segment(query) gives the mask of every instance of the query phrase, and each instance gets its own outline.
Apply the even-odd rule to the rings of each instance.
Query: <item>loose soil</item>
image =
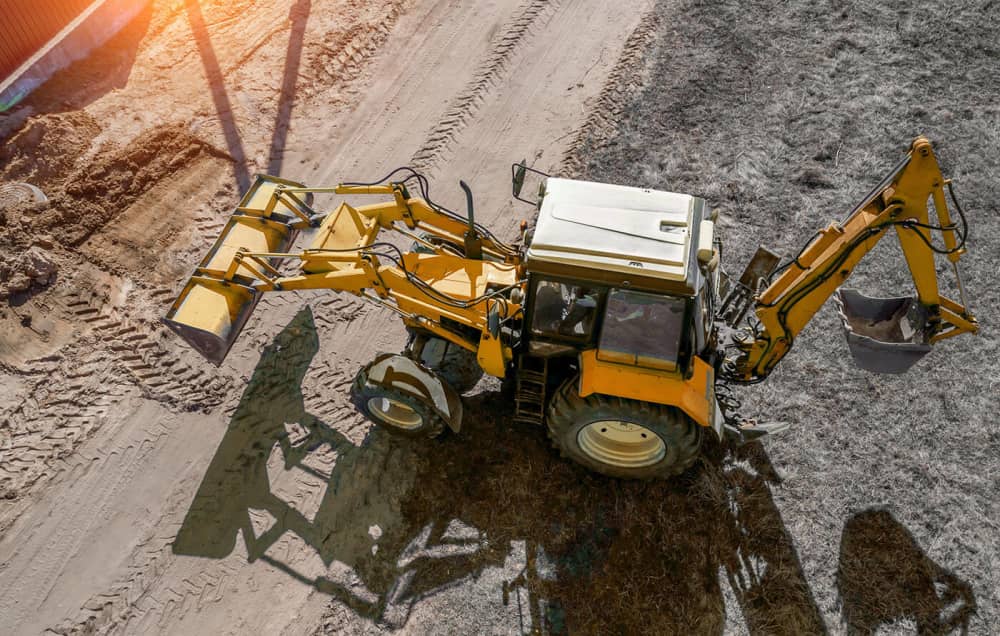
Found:
[[[50,202],[7,207],[0,219],[0,621],[15,633],[649,633],[990,633],[1000,617],[998,546],[1000,435],[987,424],[1000,384],[990,366],[999,348],[989,323],[1000,303],[992,278],[1000,234],[991,205],[997,190],[996,13],[988,4],[966,8],[878,3],[709,3],[668,0],[629,4],[532,0],[474,3],[317,0],[237,2],[156,1],[110,44],[56,77],[0,122],[0,182],[27,182],[42,188]],[[695,468],[669,482],[634,483],[600,478],[556,456],[540,429],[510,424],[511,400],[497,381],[485,380],[465,398],[467,417],[461,434],[420,442],[396,440],[357,416],[346,394],[357,369],[380,351],[399,351],[406,335],[394,316],[335,294],[267,295],[222,367],[207,364],[157,323],[195,263],[215,238],[254,172],[267,172],[317,185],[379,177],[399,165],[413,164],[430,176],[436,200],[461,209],[460,177],[473,184],[479,217],[509,239],[532,210],[510,202],[507,165],[520,159],[558,174],[700,194],[722,210],[726,267],[736,275],[759,241],[791,254],[820,227],[841,216],[892,166],[915,134],[929,135],[970,219],[969,254],[962,260],[965,286],[984,333],[943,343],[906,376],[874,376],[851,368],[834,308],[823,309],[769,382],[739,393],[745,414],[794,423],[790,433],[738,449],[710,443]],[[889,237],[851,281],[871,296],[908,290],[908,276]]]

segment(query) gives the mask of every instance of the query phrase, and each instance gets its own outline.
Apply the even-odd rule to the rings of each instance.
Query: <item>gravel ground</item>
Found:
[[[0,612],[17,633],[54,625],[62,632],[498,633],[640,634],[991,633],[1000,621],[999,434],[991,418],[1000,388],[997,359],[998,191],[1000,12],[994,2],[963,3],[659,1],[652,11],[601,17],[606,5],[534,0],[476,5],[348,0],[236,3],[160,1],[92,59],[56,77],[16,114],[0,120],[0,178],[44,185],[52,202],[4,211],[0,219],[1,368],[6,403],[0,410],[0,579]],[[823,308],[767,383],[740,392],[746,414],[793,423],[784,435],[737,450],[710,444],[696,467],[670,482],[636,483],[604,479],[557,457],[541,429],[510,424],[510,398],[488,380],[468,398],[462,435],[406,444],[373,430],[348,407],[345,388],[370,351],[393,346],[393,320],[335,296],[273,301],[224,368],[216,371],[162,332],[157,322],[180,282],[219,230],[248,174],[264,169],[315,182],[384,173],[385,163],[415,161],[449,183],[477,176],[477,201],[498,231],[512,233],[525,209],[508,206],[502,161],[534,155],[540,167],[586,178],[699,194],[722,210],[726,269],[738,273],[759,242],[790,255],[830,220],[842,218],[921,133],[929,137],[968,214],[971,231],[962,273],[982,334],[944,342],[905,376],[874,376],[852,367],[834,310]],[[891,236],[858,267],[851,284],[870,294],[909,292],[912,284]]]
[[[970,236],[962,273],[972,308],[983,326],[980,335],[942,343],[906,376],[876,376],[852,367],[833,308],[828,304],[799,338],[793,351],[767,383],[743,393],[746,414],[793,422],[793,430],[766,442],[760,451],[774,467],[764,519],[738,513],[750,535],[760,523],[777,523],[789,550],[778,555],[742,554],[744,579],[726,592],[726,633],[802,633],[806,631],[906,633],[993,632],[1000,618],[999,546],[1000,437],[994,420],[1000,377],[994,368],[999,344],[993,324],[1000,302],[995,282],[1000,234],[994,203],[999,193],[996,147],[1000,144],[999,77],[995,72],[1000,14],[992,2],[963,2],[944,7],[926,2],[792,2],[659,2],[659,33],[646,58],[649,79],[626,107],[616,135],[587,148],[584,173],[589,178],[700,194],[722,210],[727,269],[737,274],[759,243],[791,255],[818,229],[841,217],[893,166],[916,135],[928,136],[970,219]],[[850,284],[870,294],[910,294],[913,288],[894,238],[889,237],[858,268]]]

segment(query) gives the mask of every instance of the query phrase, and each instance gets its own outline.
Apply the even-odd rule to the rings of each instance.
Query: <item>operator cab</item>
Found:
[[[596,348],[598,360],[666,371],[684,371],[691,356],[704,351],[712,325],[711,288],[705,250],[712,254],[713,224],[706,216],[705,200],[693,196],[638,188],[554,178],[547,178],[535,230],[525,258],[529,279],[525,336],[526,353],[545,357],[569,355]]]

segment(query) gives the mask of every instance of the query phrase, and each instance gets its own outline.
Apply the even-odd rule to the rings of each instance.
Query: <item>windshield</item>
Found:
[[[615,289],[609,294],[606,312],[599,343],[598,358],[602,360],[666,370],[675,370],[677,366],[687,301],[682,298]]]

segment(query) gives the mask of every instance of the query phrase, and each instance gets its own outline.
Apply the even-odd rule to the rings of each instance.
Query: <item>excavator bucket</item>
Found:
[[[853,359],[860,368],[876,373],[904,373],[930,351],[926,333],[927,311],[912,297],[886,298],[872,298],[850,289],[840,289],[835,296]]]
[[[216,241],[195,270],[163,320],[166,325],[206,358],[217,365],[221,364],[252,312],[262,292],[253,288],[254,283],[260,280],[254,270],[243,265],[233,268],[234,257],[241,250],[257,253],[285,252],[291,247],[299,228],[308,226],[311,212],[307,202],[293,196],[274,196],[281,187],[297,188],[304,187],[300,184],[268,176],[258,175]],[[273,258],[268,261],[275,267],[277,259]]]

